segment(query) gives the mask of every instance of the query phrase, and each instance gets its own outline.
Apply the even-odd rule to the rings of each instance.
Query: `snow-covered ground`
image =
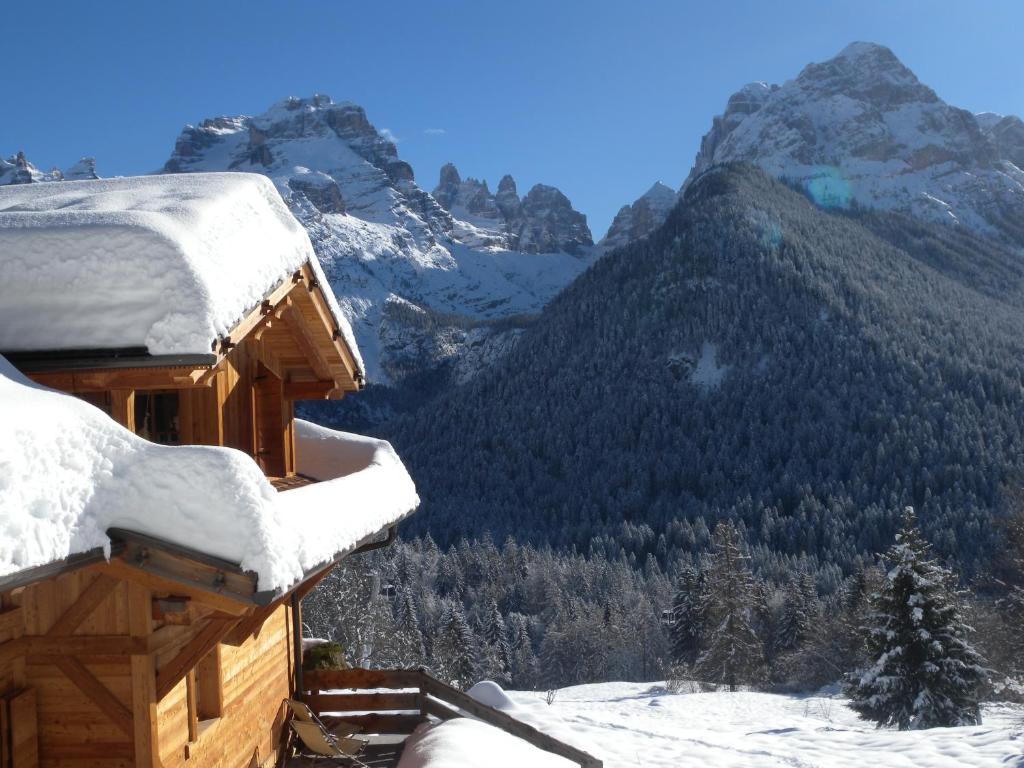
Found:
[[[553,704],[547,705],[544,693],[528,692],[472,691],[474,695],[602,759],[606,768],[642,766],[681,768],[685,766],[753,768],[784,766],[791,768],[877,768],[986,766],[1012,768],[1024,767],[1024,708],[1005,705],[986,705],[982,726],[906,732],[879,730],[861,720],[840,700],[822,696],[794,696],[747,692],[689,693],[669,694],[662,685],[647,683],[606,683],[572,687],[558,691]],[[531,763],[535,767],[569,763],[537,753]],[[422,764],[456,766],[464,763],[442,759]]]

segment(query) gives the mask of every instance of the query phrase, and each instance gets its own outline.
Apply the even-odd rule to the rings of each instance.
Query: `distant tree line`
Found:
[[[730,520],[718,524],[706,549],[663,572],[653,555],[638,569],[623,556],[612,562],[599,553],[589,557],[518,544],[510,538],[499,548],[487,537],[473,543],[463,540],[443,551],[428,537],[398,542],[389,549],[344,561],[303,603],[308,634],[341,643],[350,664],[375,667],[425,667],[448,682],[465,687],[485,678],[514,689],[543,689],[610,680],[686,680],[713,687],[803,691],[842,681],[865,717],[902,727],[962,724],[976,720],[981,697],[1024,697],[1024,512],[1013,515],[1006,524],[1009,545],[998,582],[974,583],[968,592],[952,571],[938,563],[908,511],[893,545],[876,561],[832,585],[827,571],[814,571],[804,562],[770,573],[755,570],[743,530]]]

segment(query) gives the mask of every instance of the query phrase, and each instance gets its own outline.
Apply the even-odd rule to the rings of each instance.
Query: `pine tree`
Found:
[[[477,640],[466,619],[461,604],[453,601],[446,601],[439,623],[437,636],[432,645],[433,666],[442,677],[453,686],[468,690],[477,680],[478,672],[477,649]]]
[[[672,658],[677,663],[690,665],[695,662],[702,648],[706,627],[706,609],[708,601],[707,581],[703,572],[688,564],[680,568],[672,608],[670,633]]]
[[[508,640],[512,655],[511,660],[511,675],[513,685],[518,689],[532,689],[538,681],[539,671],[538,662],[529,633],[526,616],[519,614],[513,614],[509,616],[508,629]]]
[[[757,590],[740,532],[731,521],[718,523],[712,538],[712,550],[708,572],[709,590],[705,609],[710,629],[705,649],[698,658],[695,668],[696,675],[703,680],[726,683],[731,691],[735,691],[740,682],[752,682],[761,676],[764,661],[762,644],[753,627]]]
[[[791,579],[786,589],[784,609],[777,635],[777,648],[781,651],[789,651],[797,649],[806,642],[810,635],[817,610],[817,595],[811,575],[804,571],[798,578]]]
[[[399,667],[414,667],[422,665],[426,658],[423,636],[419,624],[418,612],[411,592],[406,588],[397,606],[395,619],[396,633],[396,645]]]
[[[980,656],[965,639],[971,629],[963,621],[953,574],[930,557],[930,548],[919,532],[913,510],[908,507],[895,543],[883,557],[889,569],[879,592],[873,595],[866,640],[872,664],[860,673],[850,676],[847,689],[851,699],[850,706],[864,718],[882,725],[895,725],[901,730],[970,725],[980,723],[979,689],[987,677]]]
[[[511,650],[508,644],[506,626],[495,599],[490,599],[483,618],[481,635],[485,644],[482,674],[488,679],[495,681],[502,685],[507,685],[511,683]]]

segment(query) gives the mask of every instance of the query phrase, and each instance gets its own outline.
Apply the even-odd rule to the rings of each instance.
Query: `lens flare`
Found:
[[[832,166],[820,166],[815,169],[813,175],[806,181],[806,191],[813,202],[821,208],[849,208],[852,200],[851,186],[839,168]]]

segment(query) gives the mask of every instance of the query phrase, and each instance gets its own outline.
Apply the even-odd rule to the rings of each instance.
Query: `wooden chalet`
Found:
[[[305,695],[316,710],[377,709],[365,725],[409,733],[418,723],[472,713],[591,767],[600,763],[417,672],[302,676],[301,599],[345,556],[383,546],[393,540],[395,525],[417,505],[414,487],[388,444],[357,438],[378,445],[367,455],[308,454],[314,443],[302,429],[340,435],[294,419],[296,400],[336,398],[361,389],[362,363],[306,238],[266,179],[250,174],[203,174],[198,176],[35,185],[43,190],[0,191],[0,353],[29,380],[91,403],[127,430],[156,444],[231,447],[251,457],[282,498],[325,498],[341,527],[356,508],[391,497],[392,508],[359,518],[349,539],[286,586],[260,583],[260,577],[193,535],[185,542],[153,534],[144,523],[165,513],[159,508],[142,510],[140,526],[106,528],[109,544],[0,571],[0,768],[260,768],[285,759],[285,698]],[[109,260],[102,237],[119,238],[164,253],[166,222],[150,237],[151,211],[181,216],[175,196],[192,201],[209,195],[218,206],[223,195],[243,195],[239,207],[256,209],[255,227],[277,217],[300,245],[299,258],[279,263],[270,246],[252,270],[271,264],[277,277],[254,283],[263,297],[224,311],[235,320],[197,346],[197,333],[181,335],[190,341],[152,349],[145,343],[146,326],[130,328],[133,313],[143,315],[131,293],[112,290],[104,303],[80,296],[70,313],[61,294],[91,284],[99,294],[119,273],[116,265],[94,258],[112,277],[83,270],[62,286],[63,272],[27,276],[14,262],[26,252],[64,251],[54,261],[61,270],[76,260],[79,248]],[[409,488],[397,503],[390,482],[356,500],[347,497],[346,479],[379,462],[383,450]],[[338,701],[325,692],[332,682],[346,688],[418,685],[419,693],[365,694]],[[152,293],[154,303],[166,301],[170,315],[216,316],[186,296]],[[122,204],[126,196],[135,208],[104,219],[88,218],[97,207]],[[183,274],[192,275],[212,251],[193,254]],[[80,221],[65,210],[80,204],[90,230],[79,234]],[[248,273],[221,269],[214,278],[244,281]],[[271,232],[251,242],[256,249],[274,241]],[[230,241],[219,235],[208,239],[218,247]],[[210,281],[196,292],[214,296]],[[126,318],[124,326],[108,323],[109,317]],[[227,264],[238,271],[245,258]],[[223,520],[232,510],[214,510]]]
[[[241,768],[274,764],[279,754],[283,717],[282,700],[294,693],[301,659],[300,599],[345,555],[389,541],[387,527],[311,570],[287,589],[264,590],[254,574],[204,551],[201,540],[186,548],[133,530],[111,529],[109,554],[97,549],[0,576],[0,768]],[[358,353],[345,338],[329,287],[322,283],[312,257],[266,285],[262,300],[246,308],[229,331],[209,340],[208,348],[153,354],[144,346],[80,348],[73,328],[55,339],[51,348],[10,348],[14,335],[0,341],[0,353],[32,381],[89,401],[131,432],[161,444],[233,447],[251,456],[280,493],[323,480],[301,472],[302,458],[297,452],[293,407],[296,400],[334,398],[359,390],[363,380]],[[37,294],[35,323],[46,324],[49,309],[60,297]],[[48,195],[80,192],[83,183],[46,185]],[[108,196],[114,183],[88,182],[85,190]],[[0,310],[23,300],[0,290]],[[16,255],[0,239],[0,262]],[[115,304],[104,311],[124,314]],[[5,213],[0,197],[0,231]],[[69,288],[54,284],[56,294]]]

